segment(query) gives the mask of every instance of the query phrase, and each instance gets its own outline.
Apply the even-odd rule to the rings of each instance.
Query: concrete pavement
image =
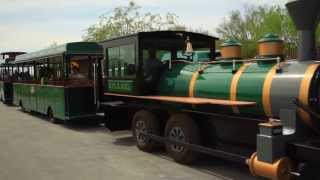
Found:
[[[223,179],[248,180],[253,179],[248,173],[248,168],[212,158],[205,157],[193,166],[185,166],[175,163],[163,152],[152,154],[145,153],[138,150],[129,132],[111,133],[106,129],[96,123],[89,124],[85,123],[76,123],[69,125],[58,125],[47,122],[44,118],[19,111],[16,107],[7,106],[0,103],[0,180],[101,180],[164,180],[168,179],[177,180],[219,180]]]

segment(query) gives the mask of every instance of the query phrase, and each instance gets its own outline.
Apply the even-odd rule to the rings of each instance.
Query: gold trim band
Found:
[[[300,85],[299,96],[299,100],[303,105],[308,106],[309,106],[309,95],[312,78],[314,77],[314,75],[320,64],[313,64],[309,65],[305,73]],[[298,111],[300,117],[309,127],[314,128],[312,123],[310,114],[303,110],[304,109],[299,108]]]
[[[277,67],[280,65],[276,64],[270,70],[266,76],[263,87],[262,102],[265,115],[269,117],[272,117],[273,114],[272,113],[271,100],[270,95],[271,91],[271,87],[274,75],[276,74]]]
[[[195,90],[196,82],[200,74],[200,72],[205,70],[208,66],[209,65],[204,65],[200,67],[199,68],[199,69],[193,73],[193,74],[190,81],[189,86],[189,97],[194,97],[195,95]]]
[[[230,100],[233,101],[237,101],[237,93],[238,83],[242,74],[245,70],[250,64],[245,64],[241,66],[233,77],[231,82],[230,91]],[[232,111],[237,114],[241,113],[240,112],[238,107],[236,106],[232,106]]]
[[[194,93],[195,89],[196,82],[197,80],[199,75],[199,71],[195,71],[197,72],[194,72],[191,78],[189,85],[189,97],[194,97],[195,91]]]

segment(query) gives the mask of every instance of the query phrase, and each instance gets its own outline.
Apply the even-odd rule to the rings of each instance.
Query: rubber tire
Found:
[[[52,124],[57,124],[58,123],[57,119],[54,118],[53,112],[51,108],[49,108],[48,111],[47,115],[49,122],[54,123]]]
[[[188,143],[195,144],[199,145],[201,140],[199,128],[198,127],[194,120],[189,116],[185,114],[173,114],[169,119],[166,125],[165,130],[165,137],[169,139],[169,133],[173,127],[180,127],[182,130],[186,139],[187,144]],[[190,150],[191,149],[186,148],[181,152],[180,153],[176,152],[171,149],[171,145],[170,143],[166,143],[166,149],[170,156],[177,162],[183,164],[190,164],[198,158],[198,153]]]
[[[133,136],[136,142],[137,147],[142,151],[147,152],[152,152],[158,149],[160,145],[158,142],[151,139],[148,139],[146,143],[144,144],[139,144],[138,140],[137,142],[135,127],[136,127],[136,122],[139,120],[143,120],[145,123],[147,127],[147,132],[156,135],[160,135],[160,123],[158,119],[156,118],[155,114],[149,111],[145,110],[141,110],[137,112],[136,112],[133,118],[131,127]]]

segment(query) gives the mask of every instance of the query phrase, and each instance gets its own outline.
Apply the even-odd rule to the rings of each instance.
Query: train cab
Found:
[[[104,68],[104,92],[137,95],[149,95],[157,93],[157,86],[159,79],[164,71],[170,70],[174,66],[181,63],[206,62],[212,61],[216,59],[215,44],[217,38],[201,34],[182,31],[158,31],[154,32],[142,32],[135,34],[105,41],[101,43],[104,47],[105,61],[103,62]]]

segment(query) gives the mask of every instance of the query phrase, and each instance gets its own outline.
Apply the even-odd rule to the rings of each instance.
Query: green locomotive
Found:
[[[315,27],[318,23],[320,4],[317,0],[296,0],[287,4],[288,9],[295,22],[300,33],[299,56],[297,60],[285,60],[283,53],[283,41],[278,37],[272,34],[267,34],[259,43],[259,54],[256,58],[247,60],[241,59],[241,44],[234,40],[228,40],[221,47],[221,58],[217,58],[215,43],[218,38],[196,33],[178,31],[144,32],[124,37],[108,40],[102,43],[105,55],[104,68],[104,93],[102,106],[105,111],[107,126],[112,130],[131,128],[139,149],[149,152],[153,151],[163,144],[175,161],[182,163],[189,163],[196,159],[198,152],[204,153],[242,163],[247,164],[253,175],[273,179],[290,179],[294,176],[304,179],[316,177],[313,170],[320,165],[319,118],[319,84],[320,64],[315,60]],[[210,60],[197,62],[192,59],[195,51],[209,51]],[[181,52],[185,53],[183,57],[179,56]],[[307,11],[308,15],[301,16]]]

